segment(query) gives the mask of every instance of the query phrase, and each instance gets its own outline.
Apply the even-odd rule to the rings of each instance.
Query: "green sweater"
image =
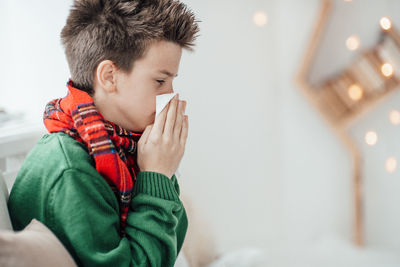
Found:
[[[119,234],[120,223],[119,208],[117,200],[112,190],[103,177],[96,171],[93,158],[89,155],[86,146],[63,133],[54,133],[44,135],[27,157],[18,175],[10,193],[8,204],[10,215],[14,230],[22,230],[34,217],[50,228],[65,246],[79,266],[173,266],[177,256],[182,246],[188,225],[186,212],[179,198],[179,186],[175,176],[171,179],[159,173],[153,172],[140,172],[135,183],[130,209],[127,219],[126,237],[121,238]]]

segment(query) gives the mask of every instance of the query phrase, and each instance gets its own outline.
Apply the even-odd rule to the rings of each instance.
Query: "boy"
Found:
[[[155,120],[155,100],[157,95],[173,92],[172,82],[178,71],[182,48],[191,49],[199,29],[193,14],[185,5],[175,0],[75,0],[61,35],[71,73],[71,79],[68,83],[68,96],[47,103],[44,115],[44,123],[49,132],[38,143],[25,160],[11,191],[8,204],[14,230],[21,230],[34,218],[40,220],[54,232],[70,253],[79,266],[173,266],[182,245],[188,225],[185,210],[179,198],[179,186],[174,174],[184,153],[188,130],[188,118],[184,114],[186,103],[176,96]]]

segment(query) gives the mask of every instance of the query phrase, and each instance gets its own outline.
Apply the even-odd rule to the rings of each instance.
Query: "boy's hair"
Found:
[[[94,73],[99,63],[104,60],[112,60],[120,70],[131,72],[134,61],[142,57],[151,43],[157,40],[164,40],[173,42],[191,51],[199,29],[193,13],[185,5],[176,0],[75,0],[71,9],[65,25],[61,33],[61,38],[65,51],[71,74],[71,78],[75,86],[85,91],[91,95],[94,93],[93,84]]]

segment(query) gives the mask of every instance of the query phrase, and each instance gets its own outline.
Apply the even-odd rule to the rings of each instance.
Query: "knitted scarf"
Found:
[[[59,132],[64,132],[76,140],[84,144],[88,149],[89,154],[94,158],[96,169],[108,183],[116,196],[119,204],[121,236],[125,236],[125,232],[126,220],[129,208],[134,182],[139,171],[139,168],[136,162],[136,153],[137,143],[141,135],[128,131],[109,121],[106,121],[97,109],[91,96],[85,92],[74,87],[71,80],[67,83],[68,93],[66,97],[53,100],[49,102],[46,106],[43,118],[45,126],[50,133]]]

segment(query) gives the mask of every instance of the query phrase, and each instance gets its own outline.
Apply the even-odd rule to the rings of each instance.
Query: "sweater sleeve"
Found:
[[[64,172],[62,178],[55,184],[49,196],[47,214],[48,227],[55,233],[71,254],[76,262],[80,266],[174,266],[176,258],[182,246],[188,224],[185,210],[179,198],[179,188],[175,175],[171,179],[159,173],[151,172],[140,172],[136,180],[129,213],[127,218],[126,237],[119,237],[119,221],[118,204],[108,184],[79,170],[69,169]]]

